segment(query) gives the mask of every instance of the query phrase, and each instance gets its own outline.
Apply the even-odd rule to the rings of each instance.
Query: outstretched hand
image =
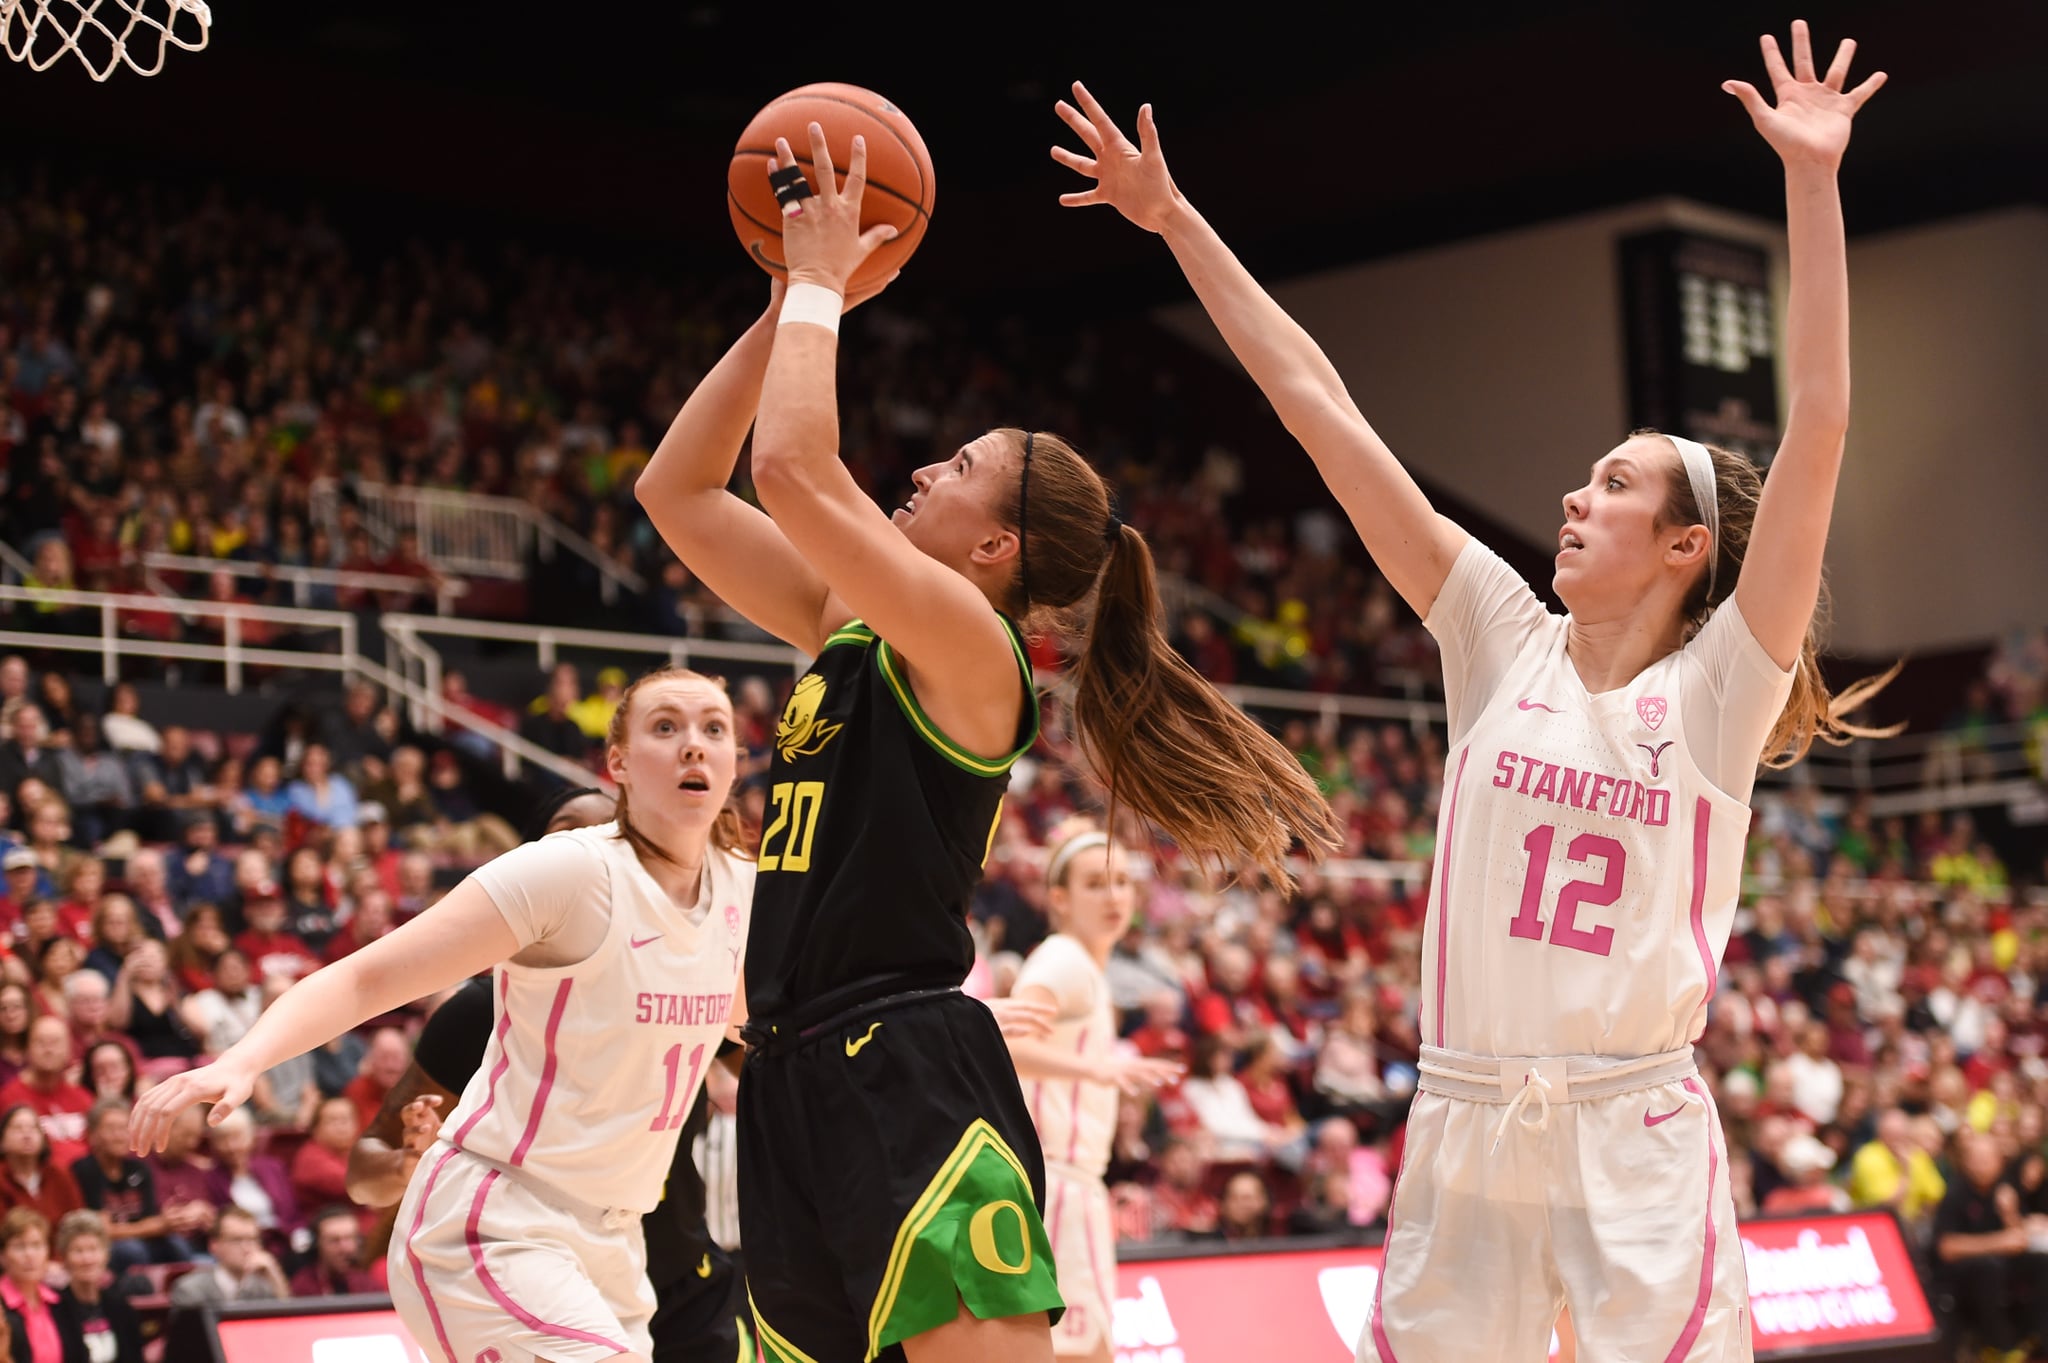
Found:
[[[1139,143],[1134,146],[1084,85],[1077,81],[1072,87],[1079,109],[1063,100],[1056,102],[1056,112],[1079,136],[1092,154],[1086,157],[1059,145],[1050,149],[1053,160],[1097,181],[1092,189],[1061,194],[1059,203],[1068,207],[1109,204],[1138,226],[1154,233],[1160,232],[1183,201],[1167,170],[1150,103],[1140,107],[1137,124]]]
[[[159,1153],[166,1148],[170,1130],[177,1116],[187,1108],[199,1104],[212,1104],[207,1119],[208,1126],[218,1126],[230,1113],[249,1099],[254,1077],[225,1059],[171,1076],[148,1091],[137,1101],[131,1117],[130,1144],[136,1155]]]
[[[1750,83],[1729,79],[1721,88],[1740,100],[1759,132],[1787,164],[1800,161],[1837,165],[1849,142],[1852,118],[1887,79],[1885,72],[1876,72],[1852,89],[1844,89],[1856,46],[1854,39],[1843,39],[1825,76],[1816,76],[1809,28],[1804,20],[1795,20],[1792,26],[1793,63],[1789,70],[1774,35],[1761,36],[1761,49],[1776,101],[1775,108]]]

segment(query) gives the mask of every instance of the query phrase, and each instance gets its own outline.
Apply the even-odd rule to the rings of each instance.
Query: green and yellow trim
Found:
[[[913,1246],[952,1196],[955,1189],[979,1155],[992,1151],[1011,1167],[1027,1194],[1032,1182],[1014,1152],[987,1119],[977,1118],[971,1123],[899,1227],[869,1319],[868,1347],[862,1363],[872,1363],[884,1346],[881,1337],[902,1289]]]
[[[755,1323],[761,1363],[818,1363],[814,1359],[771,1328],[761,1314],[749,1288],[747,1292],[748,1304]],[[742,1344],[742,1357],[746,1352],[746,1342],[743,1331]]]
[[[860,619],[854,619],[841,626],[829,635],[823,646],[825,648],[840,644],[851,644],[866,646],[874,643],[877,637],[872,629],[868,628]]]
[[[1020,747],[998,759],[983,758],[967,751],[945,734],[922,709],[904,673],[897,653],[885,640],[875,652],[884,679],[906,717],[928,744],[954,764],[976,776],[995,777],[1005,774],[1019,757],[1028,752],[1038,735],[1041,720],[1034,675],[1016,626],[1005,617],[1003,623],[1021,674],[1030,715],[1028,732]]]

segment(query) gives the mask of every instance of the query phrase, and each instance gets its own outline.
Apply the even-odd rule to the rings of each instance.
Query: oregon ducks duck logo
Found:
[[[790,761],[819,752],[843,727],[840,723],[821,721],[817,716],[825,695],[826,683],[822,676],[812,673],[798,680],[777,726],[776,745],[783,760]]]

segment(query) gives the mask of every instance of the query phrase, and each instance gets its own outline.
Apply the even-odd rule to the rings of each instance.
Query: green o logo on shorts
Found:
[[[1028,1221],[1021,1207],[1014,1201],[1000,1200],[982,1206],[973,1214],[969,1224],[970,1248],[978,1264],[990,1272],[1019,1276],[1029,1271],[1032,1263],[1032,1248]],[[1016,1220],[1017,1232],[1022,1248],[1022,1259],[1014,1264],[1005,1260],[995,1238],[995,1222],[998,1212],[1007,1210]]]

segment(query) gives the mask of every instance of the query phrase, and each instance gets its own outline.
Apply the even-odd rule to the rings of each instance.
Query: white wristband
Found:
[[[807,283],[796,283],[788,286],[778,319],[779,326],[801,323],[822,327],[837,335],[844,301],[842,295],[826,287]]]

